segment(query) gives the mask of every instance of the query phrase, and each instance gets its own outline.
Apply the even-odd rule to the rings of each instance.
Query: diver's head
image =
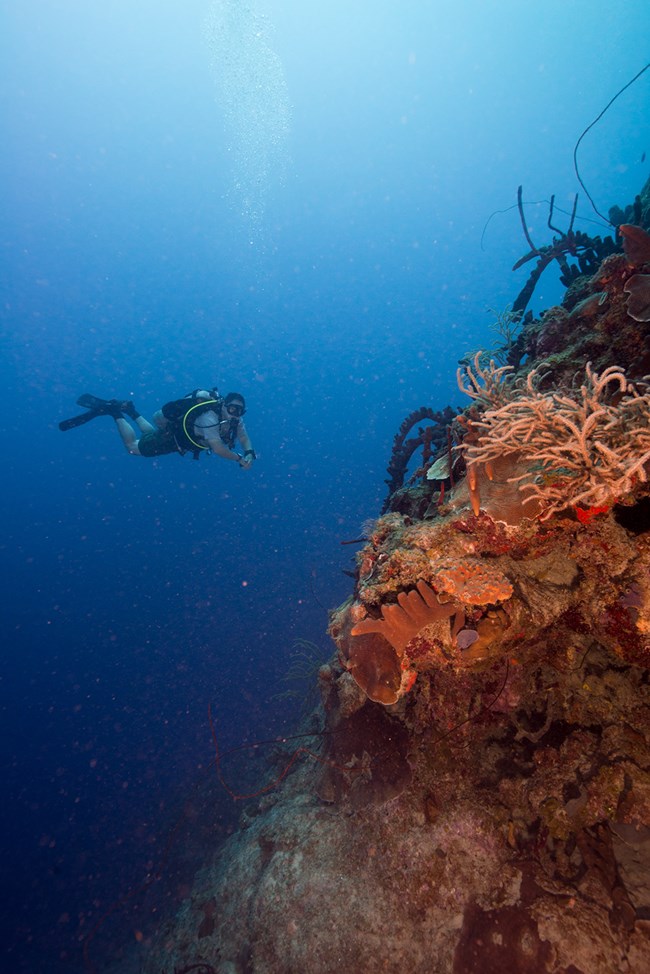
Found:
[[[232,418],[239,418],[244,415],[246,409],[244,396],[235,392],[231,392],[226,395],[224,402],[224,407],[228,415]]]

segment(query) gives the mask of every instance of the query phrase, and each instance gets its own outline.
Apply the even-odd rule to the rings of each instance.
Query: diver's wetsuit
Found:
[[[230,418],[226,420],[220,420],[217,412],[212,409],[205,409],[199,412],[190,424],[188,429],[191,439],[187,437],[175,413],[166,407],[176,404],[168,404],[161,409],[162,415],[169,425],[141,436],[138,442],[138,450],[142,456],[151,457],[176,452],[194,452],[197,456],[200,449],[209,449],[211,453],[227,459],[237,459],[233,455],[236,441],[240,442],[244,450],[253,449],[242,418]]]

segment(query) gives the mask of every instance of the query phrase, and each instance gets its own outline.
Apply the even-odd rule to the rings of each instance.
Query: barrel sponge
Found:
[[[366,694],[370,700],[387,706],[396,703],[403,693],[402,684],[403,673],[400,659],[394,648],[377,632],[363,632],[351,639],[347,665],[350,673],[356,683]]]
[[[415,671],[411,670],[405,653],[407,645],[424,627],[436,622],[449,619],[457,614],[459,606],[451,602],[442,603],[429,585],[420,579],[415,589],[399,593],[397,604],[382,604],[380,618],[365,618],[352,627],[348,644],[348,668],[355,680],[373,701],[388,705],[394,703],[412,687],[415,677]]]

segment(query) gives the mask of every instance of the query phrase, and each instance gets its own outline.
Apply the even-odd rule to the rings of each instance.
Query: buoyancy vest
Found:
[[[170,423],[177,446],[180,453],[192,452],[194,459],[198,459],[202,450],[210,449],[207,444],[198,442],[194,434],[194,421],[201,415],[209,411],[214,411],[219,417],[223,403],[223,398],[219,398],[207,400],[198,398],[192,394],[186,397],[166,403],[162,408],[163,415]],[[230,450],[234,448],[239,419],[232,419],[228,422],[219,421],[219,435],[223,442]]]

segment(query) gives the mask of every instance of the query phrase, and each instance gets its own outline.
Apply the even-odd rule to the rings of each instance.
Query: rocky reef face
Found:
[[[145,973],[199,971],[203,974],[324,974],[344,971],[425,974],[612,974],[638,974],[650,969],[650,398],[644,367],[650,342],[641,293],[650,264],[650,241],[632,232],[635,250],[607,258],[592,278],[579,278],[564,306],[527,325],[526,365],[515,374],[481,362],[460,378],[474,403],[458,422],[447,465],[443,454],[430,466],[436,475],[402,490],[397,507],[373,523],[358,557],[355,590],[329,621],[337,656],[319,672],[325,734],[320,753],[296,763],[278,788],[247,805],[239,830],[207,864],[180,914],[150,947],[142,963]],[[530,378],[537,368],[547,376],[544,388]]]

